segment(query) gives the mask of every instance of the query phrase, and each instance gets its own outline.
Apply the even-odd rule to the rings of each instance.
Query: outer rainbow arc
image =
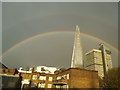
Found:
[[[5,55],[10,51],[16,47],[16,46],[20,45],[25,42],[39,36],[44,35],[56,33],[67,32],[75,33],[73,32],[75,31],[70,30],[66,30],[64,31],[55,31],[43,33],[38,34],[28,38],[14,45],[10,48],[7,50],[1,55],[0,56],[1,57]],[[89,34],[85,33],[80,33],[83,35],[85,35],[95,39],[103,42],[108,45],[114,49],[118,52],[120,53],[120,51],[116,48],[110,44],[103,40],[99,38]]]
[[[117,29],[117,26],[114,25],[114,24],[111,23],[104,19],[102,19],[94,16],[94,17],[89,15],[88,17],[87,15],[82,15],[83,16],[88,18],[90,18],[102,23],[112,26],[112,27]],[[40,17],[40,16],[32,17],[33,18],[25,19],[25,20],[18,22],[18,24],[22,24],[22,23],[29,22],[29,21],[33,21],[34,19],[39,19],[39,18],[42,18],[45,17],[45,15]],[[50,17],[50,16],[53,16],[59,13],[49,14],[49,15],[47,14],[46,17]],[[9,26],[6,29],[8,29],[17,25],[17,23],[15,23],[13,25]],[[81,15],[81,14],[78,13],[76,14],[75,15]],[[74,15],[74,14],[73,14]],[[109,23],[109,24],[108,24]]]

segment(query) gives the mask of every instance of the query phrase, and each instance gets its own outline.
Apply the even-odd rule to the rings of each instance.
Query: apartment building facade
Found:
[[[40,66],[36,69],[34,69],[34,68],[28,71],[22,70],[18,70],[22,77],[22,86],[20,87],[25,88],[54,88],[53,83],[54,78],[55,74],[53,72],[49,72],[48,67],[43,66],[45,67],[42,66],[41,68]],[[47,71],[46,69],[47,67]]]
[[[54,74],[38,73],[34,73],[36,72],[32,73],[31,78],[30,87],[33,88],[35,87],[40,88],[53,88],[53,86]]]

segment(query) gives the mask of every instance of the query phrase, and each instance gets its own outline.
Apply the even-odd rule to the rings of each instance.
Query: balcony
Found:
[[[62,79],[58,80],[53,80],[53,85],[56,85],[54,86],[59,85],[60,86],[67,85],[67,84],[66,80]]]

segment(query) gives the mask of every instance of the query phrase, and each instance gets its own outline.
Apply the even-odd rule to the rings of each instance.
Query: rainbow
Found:
[[[40,36],[42,36],[50,34],[63,33],[74,33],[74,31],[70,30],[67,30],[63,31],[55,31],[42,33],[35,35],[24,40],[14,45],[3,53],[0,57],[3,57],[4,56],[9,52],[18,46],[19,46],[28,41],[31,40]],[[118,49],[105,41],[95,36],[85,33],[81,33],[81,35],[83,35],[93,38],[106,44],[111,47],[118,52],[120,52]]]

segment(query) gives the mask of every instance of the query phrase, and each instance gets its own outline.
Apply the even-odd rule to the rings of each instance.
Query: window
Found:
[[[38,88],[45,88],[45,83],[40,83],[39,81],[38,86]]]
[[[46,80],[46,76],[40,76],[39,79],[42,80]]]
[[[24,78],[26,78],[26,74],[25,73]]]
[[[24,84],[23,87],[23,88],[27,88],[26,89],[30,86],[28,84]]]
[[[31,84],[31,87],[35,87],[35,83],[33,81]]]
[[[45,83],[41,83],[41,88],[44,88],[45,87]]]
[[[67,79],[69,79],[69,74],[67,74]]]
[[[48,88],[52,88],[52,84],[48,84]]]
[[[5,73],[5,69],[3,69],[4,74]]]
[[[41,83],[39,81],[38,86],[39,89],[41,87]]]
[[[68,84],[66,88],[69,88]]]
[[[49,77],[49,81],[52,81],[52,77]]]
[[[33,75],[32,79],[35,80],[37,79],[37,75]]]
[[[65,79],[66,75],[62,75],[62,78]]]
[[[8,73],[10,73],[10,70],[8,68]]]
[[[59,76],[58,75],[57,80],[61,79],[61,76]]]
[[[60,88],[60,86],[58,85],[56,85],[56,88]]]

